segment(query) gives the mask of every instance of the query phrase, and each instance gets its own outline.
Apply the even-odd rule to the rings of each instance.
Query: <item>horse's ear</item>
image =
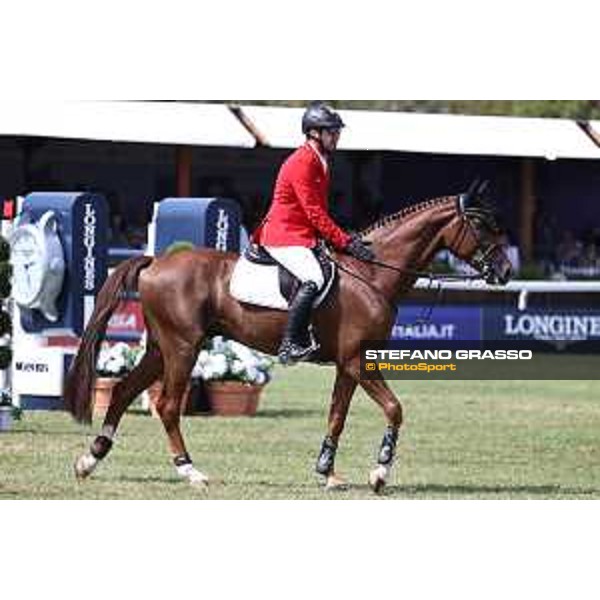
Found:
[[[462,205],[464,209],[471,208],[479,205],[486,197],[490,184],[489,180],[485,180],[478,178],[473,181],[468,190],[462,197]]]
[[[476,203],[478,195],[478,191],[482,181],[481,179],[477,178],[472,182],[467,191],[467,192],[460,196],[461,207],[463,212],[468,209],[474,206]]]
[[[483,180],[479,185],[477,190],[476,195],[478,198],[483,199],[486,197],[488,189],[490,184],[489,180]]]
[[[471,184],[466,194],[467,198],[470,200],[474,199],[477,195],[478,194],[478,190],[482,182],[479,178],[476,178]]]

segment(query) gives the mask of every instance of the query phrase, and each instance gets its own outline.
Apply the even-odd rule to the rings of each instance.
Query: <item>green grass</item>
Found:
[[[80,428],[64,413],[27,413],[11,432],[0,434],[0,498],[89,499],[374,499],[365,483],[385,427],[379,409],[360,391],[356,395],[338,455],[337,468],[352,484],[347,492],[325,493],[312,470],[325,430],[333,370],[308,366],[277,372],[277,378],[264,393],[258,416],[252,419],[186,418],[183,425],[189,449],[199,468],[217,480],[205,495],[178,479],[172,467],[161,423],[148,416],[134,413],[125,416],[113,452],[88,482],[76,483],[71,471],[74,458],[87,448],[98,428]],[[405,408],[406,423],[399,445],[399,461],[384,499],[600,499],[600,382],[479,381],[475,382],[393,382]]]

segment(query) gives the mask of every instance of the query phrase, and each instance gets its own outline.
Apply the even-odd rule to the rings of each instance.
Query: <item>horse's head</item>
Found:
[[[479,272],[488,284],[503,285],[509,281],[512,273],[512,265],[507,255],[507,240],[505,232],[498,222],[496,211],[486,195],[488,185],[487,181],[482,182],[476,181],[471,187],[467,193],[458,197],[457,206],[458,215],[445,236],[445,243],[448,249],[461,259],[467,262]]]

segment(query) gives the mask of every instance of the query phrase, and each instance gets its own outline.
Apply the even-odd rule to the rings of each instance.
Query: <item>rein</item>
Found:
[[[470,275],[450,274],[438,274],[431,271],[421,271],[403,268],[374,259],[361,261],[365,264],[368,264],[378,268],[385,269],[398,273],[403,277],[419,279],[420,278],[429,279],[429,284],[428,291],[435,290],[435,296],[430,305],[425,308],[422,315],[416,319],[416,324],[429,323],[435,309],[441,302],[444,290],[442,284],[445,281],[471,281],[480,280],[483,278],[481,274]],[[329,252],[330,258],[340,271],[344,272],[366,284],[384,298],[393,310],[397,310],[397,306],[389,299],[367,279],[352,269],[341,263]],[[493,251],[493,248],[483,253],[481,260],[482,264],[490,251]],[[459,233],[464,236],[465,234],[464,229],[460,229]]]
[[[424,272],[402,269],[396,266],[385,263],[376,260],[360,261],[381,268],[385,268],[407,276],[419,278],[425,278],[429,280],[429,284],[428,291],[435,290],[435,296],[433,300],[424,310],[422,315],[416,319],[415,324],[429,323],[436,307],[440,305],[443,297],[444,288],[441,284],[444,280],[467,281],[477,280],[481,279],[481,275],[436,274],[431,271]],[[389,299],[367,279],[355,271],[339,261],[330,254],[330,258],[340,271],[344,272],[364,283],[383,297],[393,310],[397,312],[398,306]]]
[[[447,280],[466,281],[483,279],[480,274],[472,275],[464,275],[448,273],[448,274],[435,273],[432,271],[420,271],[405,269],[386,263],[376,260],[370,260],[366,261],[361,261],[361,262],[394,271],[402,275],[406,275],[413,277],[429,279],[431,281],[443,281]],[[334,260],[337,265],[340,266],[338,262]]]

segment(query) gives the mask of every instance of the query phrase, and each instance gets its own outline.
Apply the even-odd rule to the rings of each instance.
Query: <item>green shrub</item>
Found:
[[[12,289],[11,283],[12,271],[12,266],[7,262],[0,262],[0,299],[5,299],[10,297]]]
[[[8,241],[4,237],[0,236],[0,263],[8,262],[10,257],[10,246]]]
[[[4,370],[10,367],[12,359],[12,348],[8,346],[0,346],[0,370]]]
[[[11,317],[9,313],[5,311],[0,309],[0,337],[7,335],[12,335],[12,321]]]

